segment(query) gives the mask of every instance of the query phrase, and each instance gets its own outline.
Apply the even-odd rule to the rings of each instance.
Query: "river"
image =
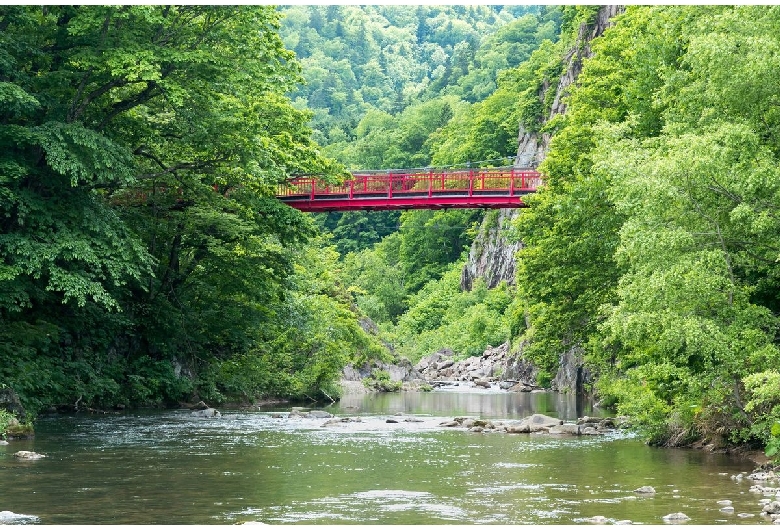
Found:
[[[748,474],[754,466],[749,461],[701,451],[652,448],[627,435],[560,437],[533,434],[477,433],[438,427],[439,422],[463,415],[488,419],[519,419],[538,412],[573,420],[581,414],[597,415],[601,412],[570,397],[551,393],[523,394],[448,390],[420,393],[350,395],[326,410],[358,421],[323,428],[324,419],[287,418],[288,406],[254,411],[223,411],[222,418],[196,418],[185,410],[137,412],[109,415],[51,415],[38,419],[35,438],[0,447],[0,515],[14,523],[118,525],[131,524],[232,524],[248,522],[275,524],[579,524],[599,516],[611,522],[662,524],[664,515],[683,511],[693,524],[764,524],[759,495],[748,491],[752,481],[732,478],[738,473]],[[22,449],[46,454],[44,459],[23,462],[12,455]],[[655,495],[634,494],[636,487],[654,486]],[[733,511],[722,511],[721,499],[733,501]]]

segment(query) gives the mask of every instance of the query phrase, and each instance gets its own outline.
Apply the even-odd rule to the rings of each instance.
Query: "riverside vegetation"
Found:
[[[613,18],[603,35],[587,43],[591,53],[563,100],[567,112],[551,116],[558,80],[599,14],[599,7],[377,6],[183,6],[7,6],[0,8],[0,212],[0,382],[16,391],[31,414],[58,405],[72,408],[163,405],[193,400],[250,402],[267,397],[316,400],[336,396],[342,367],[401,354],[414,362],[445,347],[462,359],[506,342],[539,368],[538,385],[547,386],[564,351],[580,351],[596,382],[590,390],[619,414],[631,416],[652,443],[676,445],[702,440],[718,445],[752,444],[775,456],[780,448],[780,382],[778,336],[780,305],[780,114],[775,87],[780,77],[780,8],[773,6],[630,6]],[[546,183],[507,230],[511,239],[523,242],[513,282],[488,287],[480,278],[466,291],[459,285],[467,250],[497,214],[467,210],[305,216],[273,199],[274,186],[297,173],[316,173],[333,182],[345,175],[344,167],[368,169],[473,163],[503,164],[518,151],[518,131],[551,138],[540,168]],[[358,323],[368,315],[379,327],[368,333]]]

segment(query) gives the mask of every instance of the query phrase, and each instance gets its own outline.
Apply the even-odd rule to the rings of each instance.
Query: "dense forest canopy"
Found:
[[[548,385],[564,354],[577,354],[593,377],[592,390],[603,403],[633,417],[654,443],[679,444],[699,439],[722,444],[757,443],[775,455],[780,449],[780,247],[780,140],[776,82],[780,77],[780,8],[773,6],[629,6],[591,43],[577,80],[562,96],[566,114],[552,113],[559,80],[594,24],[600,6],[293,6],[8,6],[0,8],[0,256],[0,386],[14,388],[32,414],[55,405],[69,408],[162,405],[198,399],[249,402],[271,396],[313,400],[338,398],[338,380],[345,364],[404,356],[413,361],[445,347],[462,359],[504,342],[538,367],[539,384]],[[496,227],[498,212],[463,210],[307,215],[286,207],[273,197],[275,186],[295,174],[313,173],[335,182],[352,169],[512,164],[521,132],[552,138],[540,167],[546,183],[504,232],[521,243],[514,284],[489,287],[479,278],[465,291],[460,283],[464,263],[479,232]]]
[[[279,38],[279,15],[273,7],[20,6],[0,9],[0,96],[2,100],[2,232],[0,236],[0,381],[20,394],[31,411],[50,405],[106,406],[168,402],[197,397],[218,401],[222,395],[315,394],[337,376],[344,352],[371,348],[345,302],[333,295],[328,249],[317,252],[318,240],[311,219],[278,203],[271,192],[292,173],[313,172],[338,178],[341,167],[320,155],[306,124],[310,115],[293,107],[285,95],[301,82],[299,66]],[[304,334],[289,334],[291,321]]]

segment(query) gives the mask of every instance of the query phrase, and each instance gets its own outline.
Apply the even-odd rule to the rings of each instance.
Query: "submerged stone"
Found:
[[[662,517],[663,521],[673,522],[677,522],[690,520],[690,517],[685,514],[681,512],[675,512],[677,513],[672,513]]]
[[[773,501],[764,505],[762,509],[762,513],[773,514],[780,514],[780,501]]]
[[[45,455],[31,451],[18,451],[13,455],[17,458],[27,460],[34,460],[38,459],[45,458]]]
[[[207,408],[200,410],[195,410],[191,412],[191,415],[197,417],[202,417],[217,418],[223,415],[217,410],[213,408]]]

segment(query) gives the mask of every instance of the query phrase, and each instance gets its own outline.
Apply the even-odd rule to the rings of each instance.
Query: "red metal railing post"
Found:
[[[392,177],[392,173],[388,172],[388,198],[392,200],[392,183],[393,179]]]
[[[510,174],[510,191],[509,195],[512,196],[514,195],[515,183],[515,170],[513,167]]]
[[[469,170],[469,180],[468,195],[469,197],[473,196],[473,181],[474,179],[473,170]]]
[[[355,185],[354,177],[353,179],[349,181],[349,199],[353,199],[354,197],[354,183]]]
[[[315,197],[316,179],[312,177],[310,180],[311,184],[310,185],[310,200],[312,200],[313,201]]]

